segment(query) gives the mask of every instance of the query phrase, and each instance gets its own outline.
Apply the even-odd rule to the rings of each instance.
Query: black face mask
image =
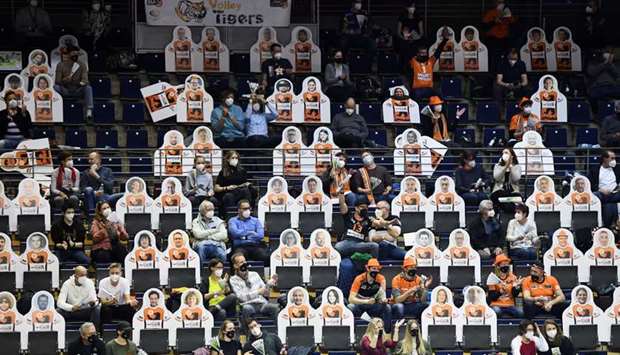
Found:
[[[410,329],[410,335],[413,337],[417,337],[418,333],[418,329]]]
[[[410,277],[414,277],[416,275],[417,271],[416,269],[411,269],[407,270],[407,275]]]
[[[536,274],[531,273],[533,274],[530,275],[533,281],[537,282],[541,282],[543,278],[540,276]]]
[[[70,59],[75,62],[79,61],[78,60],[78,56],[76,54],[75,56],[71,56]]]
[[[418,55],[417,57],[417,61],[420,62],[425,62],[430,58],[426,55],[427,56]]]
[[[508,266],[503,266],[499,268],[500,272],[504,273],[508,273],[510,271],[510,267]]]
[[[233,339],[235,335],[235,331],[233,330],[234,331],[229,331],[224,334],[228,337],[228,338]]]
[[[379,273],[378,271],[370,271],[369,274],[373,279],[377,277]]]
[[[96,340],[97,339],[96,335],[92,335],[87,338],[87,339],[89,343],[93,344]]]
[[[359,214],[362,218],[366,218],[368,215],[368,210],[366,209],[361,209],[359,210]]]
[[[239,267],[239,271],[244,272],[246,272],[248,269],[248,265],[249,264],[245,263],[243,264]]]
[[[122,331],[121,336],[122,338],[126,339],[130,339],[131,335],[131,329],[126,329]]]
[[[344,62],[344,59],[342,58],[336,58],[334,59],[335,63],[336,63],[340,64]]]

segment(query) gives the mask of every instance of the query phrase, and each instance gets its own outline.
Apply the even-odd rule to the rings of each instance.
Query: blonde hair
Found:
[[[407,322],[405,334],[403,339],[400,343],[398,354],[411,354],[413,351],[413,347],[416,346],[417,354],[422,354],[426,353],[426,349],[422,336],[420,327],[416,320],[413,319]],[[414,339],[410,332],[413,325],[417,326],[418,331],[417,335],[415,339],[415,345],[414,343]]]
[[[369,338],[370,344],[370,345],[373,349],[377,347],[377,344],[379,332],[378,327],[379,329],[379,321],[382,325],[384,321],[380,318],[372,318],[368,324],[368,326],[364,336]]]
[[[226,319],[226,321],[225,319],[220,327],[218,334],[218,338],[221,340],[223,340],[226,332],[226,330],[225,330],[228,324],[232,324],[234,328],[234,322],[229,319]]]

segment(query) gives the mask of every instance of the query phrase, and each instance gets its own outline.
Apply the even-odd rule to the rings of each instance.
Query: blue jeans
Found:
[[[350,208],[354,207],[357,200],[357,198],[356,194],[351,192],[344,195],[346,204],[347,204],[347,207]]]
[[[16,148],[17,146],[20,142],[20,140],[5,139],[1,139],[0,142],[0,149],[6,149],[8,150]]]
[[[58,258],[60,263],[67,262],[73,262],[77,263],[81,265],[90,265],[90,259],[82,250],[68,249],[70,250],[55,249],[54,253]]]
[[[355,317],[360,317],[364,313],[366,313],[372,317],[378,317],[383,319],[385,331],[389,333],[391,329],[391,325],[392,315],[391,308],[389,304],[374,304],[370,305],[366,304],[349,304],[348,307],[353,313]]]
[[[602,194],[599,190],[593,193],[600,199],[602,206],[602,214],[603,226],[607,227],[611,226],[618,213],[617,203],[620,202],[620,193],[613,193],[606,195]]]
[[[501,318],[506,315],[511,317],[512,318],[523,318],[524,314],[522,310],[514,306],[502,307],[496,306],[492,306],[493,311],[497,314],[497,318]]]
[[[464,199],[465,204],[469,206],[478,206],[481,201],[487,199],[488,199],[488,194],[487,194],[483,192],[466,192],[459,195]]]
[[[212,244],[210,244],[206,241],[201,241],[196,245],[195,249],[198,254],[200,258],[201,263],[208,263],[211,259],[216,258],[222,261],[226,261],[226,253],[225,249],[219,246]]]
[[[83,96],[84,104],[88,110],[93,108],[93,91],[90,85],[81,86],[73,90],[71,90],[61,85],[54,85],[54,90],[58,92],[61,96],[66,97],[78,97]]]
[[[533,260],[537,259],[537,252],[536,248],[532,247],[528,247],[530,248],[515,248],[510,250],[510,257],[514,259],[523,260]]]
[[[405,250],[398,247],[392,244],[383,241],[379,243],[379,260],[403,260],[406,254]]]
[[[103,201],[108,202],[113,209],[115,207],[116,203],[123,195],[123,193],[118,193],[109,195],[104,193],[98,196],[96,195],[96,191],[91,187],[84,187],[84,198],[86,206],[89,212],[95,209],[96,205],[99,201]]]
[[[345,239],[335,244],[334,248],[340,253],[342,258],[347,258],[357,252],[360,253],[366,253],[371,254],[374,258],[378,258],[379,252],[379,245],[374,242],[367,242],[357,241],[349,239]]]
[[[411,303],[396,303],[391,306],[392,312],[392,317],[395,319],[401,319],[405,317],[405,316],[410,317],[414,317],[419,320],[422,313],[428,306],[428,304],[423,302],[413,302]]]

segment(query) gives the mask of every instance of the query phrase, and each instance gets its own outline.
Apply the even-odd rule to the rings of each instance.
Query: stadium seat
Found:
[[[55,140],[56,138],[56,133],[54,128],[52,127],[34,127],[33,130],[33,138],[36,139],[43,138],[47,138],[51,140]]]
[[[369,134],[369,138],[377,144],[384,146],[388,146],[387,139],[387,132],[383,129],[379,130],[370,130]]]
[[[519,105],[517,101],[506,101],[505,106],[505,122],[509,123],[511,119],[514,115],[519,113],[520,111]]]
[[[102,164],[107,167],[111,169],[115,174],[122,173],[122,163],[121,158],[115,157],[104,157],[106,158],[102,158]],[[106,278],[107,276],[107,271],[106,273]]]
[[[559,172],[567,172],[571,173],[575,171],[575,157],[570,155],[561,155],[557,154],[555,155],[554,156],[554,166],[556,171]]]
[[[136,148],[141,149],[148,148],[148,134],[147,130],[138,128],[139,129],[128,129],[126,133],[127,133],[127,141],[126,148]]]
[[[155,72],[165,72],[165,61],[163,53],[149,53],[140,55],[140,65],[145,71],[150,73]]]
[[[344,103],[341,103],[331,102],[331,109],[330,109],[332,116],[333,116],[339,113],[344,112],[345,108],[344,107]]]
[[[88,65],[90,74],[91,73],[102,73],[106,72],[106,56],[100,53],[96,52],[94,53],[89,53],[88,60]]]
[[[503,128],[484,128],[483,133],[483,142],[484,146],[488,146],[491,141],[495,138],[496,139],[500,138],[505,139],[506,137],[506,130]]]
[[[468,124],[469,118],[469,104],[460,102],[456,103],[452,102],[447,104],[447,117],[448,121],[455,122],[457,125],[462,124]],[[457,121],[456,115],[457,111],[465,107],[465,111]]]
[[[140,124],[140,125],[144,124],[144,120],[145,108],[142,103],[123,103],[123,122],[129,124]]]
[[[152,174],[153,170],[152,163],[153,165],[152,158],[148,157],[129,157],[129,172],[132,174],[141,175],[148,174]]]
[[[368,124],[383,124],[383,120],[382,116],[381,107],[382,107],[380,103],[370,102],[363,102],[359,104],[359,115],[363,116]]]
[[[401,68],[397,54],[393,52],[380,52],[378,55],[378,72],[383,74],[384,73],[399,73]]]
[[[561,128],[549,127],[545,129],[545,146],[552,148],[564,147],[568,147],[568,133],[566,128]]]
[[[249,53],[231,53],[230,58],[230,68],[232,72],[237,73],[250,73],[250,58]]]
[[[475,129],[465,129],[457,128],[456,132],[455,133],[455,137],[461,137],[465,139],[472,144],[476,144]]]
[[[586,127],[588,128],[577,128],[576,133],[576,143],[575,141],[576,146],[584,145],[585,144],[590,145],[594,145],[599,144],[598,133],[598,128]]]
[[[500,123],[499,107],[496,102],[492,101],[479,101],[476,105],[476,119],[477,123],[485,125],[495,125]]]
[[[386,93],[386,97],[387,96],[389,92],[389,88],[397,86],[403,85],[403,82],[401,77],[394,77],[388,76],[382,78],[382,87]]]
[[[63,102],[63,120],[65,124],[74,124],[81,125],[85,123],[84,113],[82,104],[77,102]]]
[[[599,100],[598,105],[598,113],[597,118],[598,116],[599,121],[602,121],[605,117],[614,113],[614,102],[612,101],[607,101]]]
[[[97,77],[89,80],[93,90],[93,94],[94,98],[107,99],[111,98],[111,80],[107,77]]]
[[[84,148],[88,148],[87,139],[87,135],[85,130],[81,128],[76,127],[74,128],[70,127],[65,129],[65,144],[69,146]]]
[[[118,134],[116,129],[111,129],[105,128],[107,129],[97,129],[96,136],[96,148],[118,148]]]
[[[113,124],[115,120],[115,106],[113,102],[104,101],[102,102],[95,102],[93,109],[93,119],[96,124]]]
[[[118,27],[110,29],[110,33],[107,38],[109,39],[109,45],[117,47],[127,47],[131,46],[131,41],[132,35],[128,28]]]
[[[443,77],[441,80],[441,91],[443,98],[462,98],[462,83],[460,78],[456,77]]]
[[[119,76],[120,88],[120,97],[123,99],[140,99],[142,98],[140,90],[141,86],[140,78],[135,76]]]
[[[351,74],[367,74],[371,72],[371,61],[368,55],[363,53],[356,54],[351,54],[349,57],[349,66]]]
[[[236,76],[237,89],[237,96],[240,97],[244,95],[248,95],[251,94],[249,86],[248,81],[252,82],[257,80],[255,78],[248,76]]]
[[[574,124],[590,124],[592,120],[590,112],[590,106],[588,102],[584,100],[578,100],[574,101],[568,101],[568,122]]]

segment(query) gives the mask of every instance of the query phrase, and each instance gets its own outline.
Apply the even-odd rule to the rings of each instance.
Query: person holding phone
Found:
[[[549,351],[549,346],[538,326],[538,325],[531,320],[527,319],[522,321],[519,326],[519,333],[511,342],[512,355],[537,355]]]

